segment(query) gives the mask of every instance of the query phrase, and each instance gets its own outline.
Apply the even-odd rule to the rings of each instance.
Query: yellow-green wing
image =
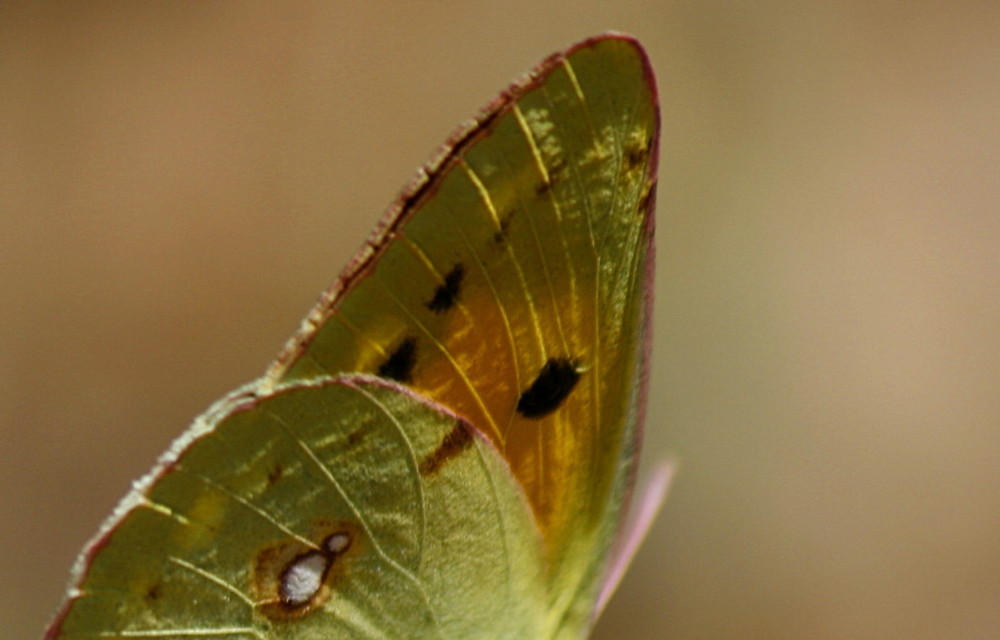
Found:
[[[630,483],[642,404],[653,230],[652,216],[659,123],[652,73],[642,48],[631,38],[605,34],[552,57],[507,90],[442,149],[390,209],[373,237],[319,304],[269,375],[274,382],[306,379],[356,370],[391,378],[463,415],[488,435],[506,457],[529,498],[545,539],[550,587],[547,607],[552,618],[576,635],[586,627],[595,592]]]
[[[525,498],[494,446],[458,417],[386,381],[354,377],[282,386],[264,398],[247,389],[223,401],[196,422],[122,504],[78,565],[77,585],[46,638],[65,640],[124,638],[250,640],[328,640],[344,638],[544,638],[551,632],[544,630],[542,542]]]

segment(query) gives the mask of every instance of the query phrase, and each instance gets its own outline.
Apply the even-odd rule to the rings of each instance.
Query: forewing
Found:
[[[569,605],[564,601],[590,598],[630,482],[643,394],[649,276],[651,272],[652,214],[659,121],[652,76],[645,54],[633,39],[611,35],[592,39],[550,59],[506,91],[473,122],[460,130],[390,209],[377,232],[316,309],[271,374],[274,380],[300,380],[347,371],[361,371],[393,379],[460,413],[484,431],[502,451],[528,495],[546,541],[556,611]]]

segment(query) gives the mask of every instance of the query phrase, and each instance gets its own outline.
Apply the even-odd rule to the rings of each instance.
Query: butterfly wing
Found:
[[[357,377],[284,386],[265,398],[244,391],[221,403],[196,423],[124,502],[90,550],[78,586],[48,637],[64,639],[109,637],[266,639],[399,638],[542,638],[544,589],[540,537],[524,496],[495,447],[460,418],[388,382]]]
[[[307,380],[315,376],[358,370],[392,379],[454,410],[484,431],[503,453],[527,494],[545,539],[550,570],[550,612],[571,628],[584,625],[630,483],[641,417],[652,257],[653,205],[659,122],[652,73],[642,48],[631,38],[606,34],[550,58],[511,87],[454,136],[402,194],[371,239],[311,315],[270,374],[275,381]]]
[[[376,232],[263,379],[226,399],[203,416],[123,502],[78,563],[70,598],[46,638],[141,637],[163,638],[580,637],[589,629],[610,548],[630,489],[644,397],[658,118],[652,75],[644,52],[632,38],[605,34],[554,56],[519,81],[453,137],[389,210]]]

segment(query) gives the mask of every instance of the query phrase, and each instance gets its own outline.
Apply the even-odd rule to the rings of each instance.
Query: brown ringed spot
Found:
[[[298,539],[290,539],[267,546],[255,556],[252,574],[252,583],[255,599],[260,602],[259,611],[271,621],[286,621],[302,618],[326,603],[339,580],[343,579],[347,572],[347,559],[356,546],[357,528],[347,523],[328,523],[318,527],[315,546],[308,546]]]
[[[426,456],[419,466],[420,475],[428,476],[437,472],[450,460],[466,450],[472,443],[473,435],[469,427],[460,421],[456,421],[455,425],[443,439],[434,451]]]
[[[279,583],[279,596],[283,605],[292,608],[298,608],[306,605],[316,597],[322,586],[326,575],[332,563],[332,558],[326,554],[318,551],[313,551],[299,556],[287,565],[281,576]]]
[[[343,531],[339,531],[327,537],[324,543],[324,546],[327,552],[334,554],[344,553],[350,546],[352,539],[349,533]]]
[[[554,411],[562,404],[572,391],[580,377],[579,363],[575,360],[566,358],[550,358],[544,365],[531,385],[520,395],[516,409],[524,418],[539,419]]]

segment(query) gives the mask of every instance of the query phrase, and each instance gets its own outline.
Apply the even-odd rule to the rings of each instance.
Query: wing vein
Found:
[[[373,395],[359,386],[354,388],[384,415],[388,418],[406,446],[409,454],[409,460],[412,474],[419,479],[419,460],[412,441],[397,418],[386,405]],[[419,564],[422,565],[426,533],[426,498],[422,482],[416,482],[419,499],[420,531],[420,538],[418,542],[418,550]]]
[[[528,214],[527,218],[546,283],[552,302],[552,314],[555,319],[557,330],[562,344],[563,352],[566,357],[572,357],[562,321],[559,302],[552,279],[550,271],[533,216]],[[544,179],[548,182],[548,173],[543,164],[541,154],[529,124],[519,106],[515,103],[513,110],[521,132],[530,147],[535,163]],[[558,207],[555,207],[557,221],[556,229],[565,250],[563,222]]]
[[[514,389],[520,391],[522,387],[520,365],[511,322],[507,309],[502,300],[495,283],[480,254],[475,248],[460,225],[457,228],[462,239],[483,275],[496,303],[502,319],[511,353],[511,359],[514,371]],[[512,410],[508,415],[505,430],[498,434],[501,445],[506,442],[515,414]]]
[[[319,549],[316,545],[293,531],[278,519],[248,500],[204,475],[190,470],[185,467],[178,465],[176,471],[185,473],[217,491],[247,509],[275,527],[285,535],[294,539],[311,549]]]
[[[318,456],[311,446],[296,434],[293,428],[280,416],[270,413],[271,418],[280,425],[292,440],[324,476],[348,507],[368,537],[376,554],[389,566],[414,585],[429,610],[433,612],[433,608],[420,580],[385,551],[374,534],[368,520],[347,493],[330,468]]]
[[[534,330],[540,354],[540,363],[545,362],[548,357],[545,341],[542,332],[538,313],[534,299],[528,287],[522,264],[518,259],[511,243],[507,242],[505,247],[518,277],[519,283],[524,293],[525,302],[532,320],[531,325]],[[474,186],[496,225],[496,231],[502,231],[497,210],[488,190],[477,174],[463,159],[461,165]]]
[[[234,586],[216,575],[181,558],[169,556],[168,561],[196,574],[221,588],[235,596],[246,604],[252,611],[257,604],[245,594]]]
[[[601,357],[602,341],[600,331],[603,319],[601,313],[602,261],[594,230],[595,221],[587,193],[586,185],[581,177],[576,163],[572,163],[572,171],[578,186],[584,214],[588,222],[588,231],[594,262],[593,315],[593,333],[592,368],[599,376],[602,372]],[[572,65],[568,60],[564,60],[563,64],[574,88],[574,91],[584,115],[596,153],[598,145],[598,139],[586,97]],[[592,381],[590,385],[592,401],[592,429],[601,431],[602,412],[600,386],[598,381]],[[596,457],[598,437],[587,438],[590,445],[589,457],[592,462]]]
[[[385,292],[410,320],[413,325],[422,332],[445,357],[469,390],[474,400],[485,418],[489,421],[489,425],[493,432],[499,434],[499,429],[492,415],[479,392],[468,376],[467,372],[463,369],[445,344],[438,340],[434,335],[385,284],[378,282],[379,285]]]
[[[425,268],[435,279],[439,285],[445,284],[445,278],[418,244],[404,233],[406,232],[400,232],[397,237],[411,252]],[[475,325],[474,318],[462,301],[459,299],[454,302],[470,324]]]

